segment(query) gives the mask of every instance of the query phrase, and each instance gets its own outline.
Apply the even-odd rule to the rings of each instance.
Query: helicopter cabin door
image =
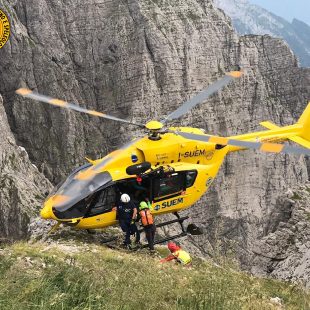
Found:
[[[125,193],[129,195],[132,201],[137,205],[146,198],[150,199],[151,193],[151,179],[147,176],[144,177],[144,178],[138,181],[136,178],[132,178],[120,181],[117,185],[117,186],[118,197],[117,198],[119,201],[121,194]]]

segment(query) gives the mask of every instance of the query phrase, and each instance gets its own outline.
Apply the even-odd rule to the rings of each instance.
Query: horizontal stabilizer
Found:
[[[268,121],[263,121],[265,122],[261,122],[260,125],[268,129],[273,130],[279,129],[280,127]]]

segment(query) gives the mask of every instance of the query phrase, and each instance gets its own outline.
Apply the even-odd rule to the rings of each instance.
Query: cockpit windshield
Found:
[[[65,186],[65,184],[72,180],[73,177],[79,172],[85,170],[91,166],[90,162],[79,167],[72,171],[72,172],[68,177],[57,184],[52,190],[49,194],[47,198],[47,199],[55,194],[60,188],[61,187]]]
[[[56,216],[60,218],[68,218],[66,217],[60,216],[62,212],[68,211],[73,206],[87,197],[91,195],[98,190],[103,188],[109,184],[112,180],[111,175],[107,172],[101,172],[93,174],[90,178],[80,179],[75,177],[80,171],[85,171],[89,168],[91,169],[92,164],[87,164],[73,171],[69,176],[56,190],[55,194],[59,197],[64,197],[63,201],[59,202],[55,202],[55,205],[53,206],[53,210]],[[87,210],[80,210],[79,214],[76,214],[76,217],[80,217],[84,215]]]

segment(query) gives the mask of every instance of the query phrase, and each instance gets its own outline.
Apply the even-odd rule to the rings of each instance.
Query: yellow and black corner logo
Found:
[[[6,14],[0,9],[0,48],[1,48],[5,45],[9,38],[10,34],[10,23],[8,18]]]

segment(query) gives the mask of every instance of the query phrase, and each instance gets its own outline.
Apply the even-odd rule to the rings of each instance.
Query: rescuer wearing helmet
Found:
[[[148,243],[149,248],[152,253],[154,250],[154,240],[156,228],[153,217],[151,213],[151,204],[147,198],[146,197],[145,201],[140,202],[139,209],[139,213],[141,221],[142,227],[143,225],[144,230]]]
[[[169,261],[174,260],[179,263],[185,266],[189,267],[191,266],[191,262],[192,260],[190,256],[186,251],[182,250],[179,246],[172,242],[169,242],[168,245],[168,249],[170,250],[171,254],[165,258],[160,261],[161,262],[165,262]]]
[[[125,239],[123,245],[126,247],[130,248],[131,241],[130,240],[130,235],[135,233],[136,237],[136,244],[140,243],[140,234],[135,223],[137,216],[137,212],[138,212],[137,208],[133,202],[131,200],[129,195],[125,193],[121,195],[120,201],[118,204],[116,208],[117,216],[120,226],[122,230],[125,234]]]

